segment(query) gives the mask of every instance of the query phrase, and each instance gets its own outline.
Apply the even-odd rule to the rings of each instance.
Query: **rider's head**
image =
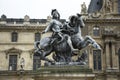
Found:
[[[60,19],[60,15],[58,11],[55,9],[53,9],[51,13],[53,19],[58,19],[59,20]]]

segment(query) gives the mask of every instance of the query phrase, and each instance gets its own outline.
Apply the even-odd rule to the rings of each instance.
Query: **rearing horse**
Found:
[[[55,55],[53,57],[56,62],[71,62],[72,60],[72,54],[73,56],[72,50],[70,46],[67,42],[68,36],[65,35],[69,35],[71,39],[73,47],[76,49],[79,49],[80,50],[84,48],[90,44],[92,44],[92,46],[98,49],[101,49],[99,45],[96,42],[96,41],[89,36],[87,36],[84,38],[82,37],[81,32],[81,27],[82,29],[85,25],[82,18],[80,14],[75,15],[77,16],[71,16],[70,21],[67,23],[63,25],[63,29],[61,29],[61,30],[63,34],[62,37],[63,35],[63,41],[62,39],[61,43],[57,43],[56,41],[56,45],[52,44],[50,44],[51,40],[51,37],[48,37],[44,38],[37,42],[35,42],[35,48],[37,49],[36,52],[37,53],[40,55],[41,59],[51,62],[54,62],[49,59],[45,57],[48,56],[50,54],[52,53],[50,52],[55,52]]]
[[[98,45],[94,39],[89,36],[85,36],[85,38],[82,37],[81,32],[81,28],[85,27],[85,25],[82,18],[80,14],[76,14],[78,15],[74,15],[69,18],[69,22],[65,24],[64,23],[63,30],[64,30],[63,34],[64,32],[69,35],[71,38],[72,44],[75,49],[79,49],[80,50],[84,48],[90,44],[92,44],[92,46],[98,49],[101,49],[99,45]],[[69,31],[67,32],[64,31]]]

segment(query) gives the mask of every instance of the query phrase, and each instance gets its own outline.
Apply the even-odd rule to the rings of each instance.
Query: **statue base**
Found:
[[[43,66],[38,69],[39,72],[41,73],[45,73],[49,74],[54,73],[92,73],[92,69],[89,69],[89,67],[85,65],[64,65],[60,66],[56,65],[58,66],[54,66],[50,65],[52,66],[47,66],[45,67]]]
[[[78,66],[77,65],[85,66],[86,64],[86,62],[81,62],[83,61],[79,62],[55,62],[51,63],[49,62],[45,62],[44,66],[76,66],[74,65]]]

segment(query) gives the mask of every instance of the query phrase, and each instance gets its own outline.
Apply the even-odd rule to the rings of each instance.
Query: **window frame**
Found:
[[[93,50],[93,67],[94,71],[101,71],[102,69],[102,51],[100,50]],[[98,53],[98,51],[99,51],[99,52]]]
[[[18,55],[16,54],[13,55],[9,55],[9,62],[8,70],[12,71],[16,71],[17,70],[18,62]],[[14,59],[10,57],[11,56],[13,57],[14,55]],[[12,68],[10,67],[12,64]],[[16,60],[15,58],[16,56]],[[12,60],[14,61],[11,61]],[[14,67],[14,65],[15,65],[15,66]]]
[[[119,70],[120,68],[120,47],[118,50],[118,54],[119,66]]]
[[[34,54],[33,57],[33,70],[36,70],[41,67],[41,61],[40,57]]]
[[[97,37],[100,36],[100,27],[98,26],[94,26],[93,29],[93,36]]]
[[[40,32],[36,32],[35,35],[35,40],[33,41],[40,41],[41,37],[41,36]]]
[[[12,32],[11,35],[11,42],[17,42],[18,40],[18,33],[16,32]]]

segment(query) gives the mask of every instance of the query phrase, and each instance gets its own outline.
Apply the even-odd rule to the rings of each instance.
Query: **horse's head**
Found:
[[[74,15],[73,15],[69,17],[70,25],[74,27],[75,27],[77,21],[77,17]]]
[[[77,14],[77,23],[82,29],[85,25],[84,22],[82,18],[81,14]]]
[[[69,21],[70,21],[70,25],[74,27],[76,26],[80,26],[82,29],[85,25],[81,15],[79,14],[76,15],[78,16],[74,15],[70,16]]]

